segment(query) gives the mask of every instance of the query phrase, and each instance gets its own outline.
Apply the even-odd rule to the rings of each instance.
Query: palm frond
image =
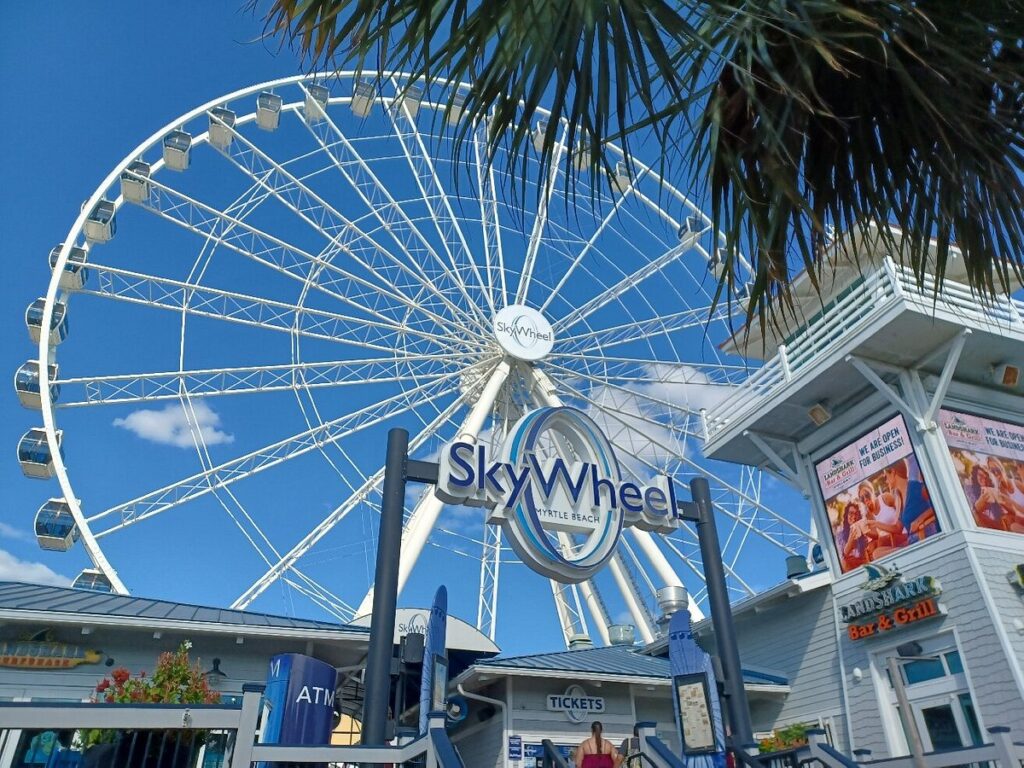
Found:
[[[753,268],[746,313],[766,320],[788,307],[788,287],[799,269],[819,280],[830,232],[869,233],[919,276],[934,272],[941,287],[952,242],[961,250],[969,283],[985,300],[1024,280],[1024,145],[1024,4],[1016,0],[932,0],[928,3],[868,0],[707,0],[695,3],[649,0],[273,0],[266,16],[268,31],[297,46],[311,66],[352,64],[369,72],[404,71],[428,85],[441,79],[469,82],[461,140],[473,125],[487,117],[489,148],[508,151],[513,166],[533,150],[530,133],[543,106],[552,111],[540,151],[540,173],[546,177],[561,138],[557,126],[564,120],[567,145],[584,149],[592,172],[610,172],[601,147],[614,139],[632,159],[631,140],[654,137],[665,169],[686,167],[695,186],[707,191],[714,228],[726,243],[720,296],[731,298],[741,281],[738,253],[747,251]],[[577,178],[573,157],[562,157],[567,179]]]

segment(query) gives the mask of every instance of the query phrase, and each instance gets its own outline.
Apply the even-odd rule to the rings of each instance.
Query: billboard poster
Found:
[[[939,423],[975,522],[979,527],[1024,534],[1024,427],[996,420],[944,409],[939,411]]]
[[[418,725],[420,734],[427,732],[429,714],[434,711],[444,711],[448,679],[447,672],[446,630],[447,624],[447,588],[442,585],[437,589],[427,624],[421,678],[419,720]]]
[[[895,416],[815,465],[818,482],[825,504],[836,553],[844,573],[922,540],[938,532],[939,525],[903,416]]]

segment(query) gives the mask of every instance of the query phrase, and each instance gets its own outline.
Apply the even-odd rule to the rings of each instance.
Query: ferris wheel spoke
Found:
[[[616,299],[638,288],[645,280],[659,273],[693,248],[697,239],[697,235],[689,235],[684,237],[678,245],[674,246],[658,257],[647,262],[642,266],[579,307],[558,320],[554,325],[556,331],[568,329]]]
[[[234,251],[281,274],[305,282],[313,270],[323,270],[331,275],[331,281],[318,283],[316,287],[338,300],[383,321],[394,322],[394,318],[388,317],[375,309],[382,295],[414,312],[419,312],[419,307],[407,297],[389,288],[382,288],[377,281],[356,275],[338,266],[325,257],[311,254],[218,209],[200,202],[154,179],[149,178],[150,194],[145,203],[140,204],[143,209]]]
[[[397,340],[407,336],[445,348],[451,345],[451,339],[395,324],[303,307],[214,288],[91,263],[90,270],[97,278],[97,288],[83,287],[81,293],[250,326],[272,331],[289,333],[387,352],[394,351]]]
[[[691,417],[699,417],[699,413],[688,408],[641,392],[604,382],[599,379],[591,379],[591,381],[623,393],[630,397],[680,412],[689,419]],[[645,425],[663,430],[669,430],[675,433],[681,432],[688,437],[700,439],[701,433],[679,425],[674,421],[667,423],[659,421],[644,413],[637,402],[637,408],[628,412],[628,418],[632,421],[640,422]],[[576,398],[583,400],[589,405],[607,414],[622,414],[623,401],[610,404],[600,402],[583,394],[577,390],[572,390],[556,385],[565,396],[571,399]],[[634,424],[631,429],[635,432],[638,425]]]
[[[459,293],[472,305],[469,296],[453,277],[451,268],[445,264],[430,242],[391,193],[389,186],[382,182],[353,143],[347,138],[328,113],[318,124],[321,128],[311,125],[303,113],[296,112],[333,166],[352,188],[365,206],[392,238],[412,269],[419,274],[423,283],[449,310],[451,323],[461,325],[461,318],[467,314],[465,308],[457,306],[445,294],[445,290],[451,289]],[[476,313],[466,320],[476,326],[478,332],[486,332],[486,325]],[[328,142],[324,134],[329,129],[336,141]],[[433,265],[428,272],[426,268],[429,263]],[[462,326],[464,330],[471,331],[468,327]]]
[[[430,286],[430,282],[394,256],[354,222],[328,203],[308,186],[232,127],[222,124],[236,139],[225,149],[218,148],[219,152],[239,170],[271,194],[300,219],[325,238],[332,247],[327,250],[331,255],[344,252],[375,278],[378,285],[387,295],[394,287],[404,298],[403,304],[408,307],[415,303],[423,314],[435,321],[440,326],[449,326],[450,321],[435,314],[409,294],[409,290],[417,291]],[[412,283],[402,284],[400,278],[412,279]]]
[[[627,200],[629,195],[623,194],[615,200],[609,212],[605,215],[588,240],[575,256],[557,284],[549,293],[539,309],[543,313],[554,299],[559,296],[561,291],[578,267],[592,250],[597,242],[613,219],[619,215],[620,209]]]
[[[467,241],[446,189],[442,183],[430,153],[406,105],[401,102],[394,102],[386,111],[423,199],[431,210],[433,221],[456,279],[462,287],[470,307],[486,326],[487,318],[483,311],[482,303],[494,314],[494,306],[480,273],[474,254]],[[464,259],[476,282],[472,285],[462,277]],[[476,298],[470,296],[471,292],[476,294]]]
[[[333,443],[422,405],[424,400],[445,395],[450,388],[449,380],[457,377],[462,372],[454,372],[436,380],[397,394],[279,441],[267,445],[204,471],[105,510],[86,519],[91,524],[115,515],[120,521],[95,535],[104,536],[207,494],[213,490],[233,483],[317,449],[322,445]]]
[[[319,541],[365,499],[374,491],[379,492],[384,476],[384,469],[382,466],[372,475],[344,502],[336,508],[294,546],[255,582],[232,604],[232,608],[245,609],[273,583],[285,573]],[[434,435],[434,430],[442,424],[464,404],[468,397],[468,392],[464,392],[443,410],[414,437],[409,442],[409,453],[411,454]]]
[[[631,380],[639,378],[645,381],[659,381],[659,377],[671,376],[670,371],[676,370],[687,371],[692,370],[716,372],[745,377],[750,374],[750,367],[743,365],[733,365],[696,361],[660,360],[652,358],[584,355],[579,353],[561,353],[555,352],[544,361],[550,365],[551,361],[564,359],[589,370],[593,366],[600,365],[601,377],[610,377],[619,380]]]
[[[637,436],[666,456],[687,466],[718,484],[722,488],[757,508],[783,527],[805,540],[809,539],[809,534],[726,481],[695,462],[676,446],[669,445],[658,438],[656,433],[645,432]],[[732,520],[739,518],[740,524],[749,527],[752,532],[791,554],[795,554],[796,550],[774,534],[766,530],[755,527],[752,520],[736,514],[717,502],[714,509]],[[618,410],[606,407],[593,401],[588,401],[599,410],[604,418],[617,422],[625,432],[637,433],[636,423],[631,424],[630,420],[638,419],[645,422],[652,421],[630,413],[625,419]],[[631,458],[655,473],[664,473],[664,467],[660,467],[649,460],[631,451]],[[663,431],[669,428],[665,425],[655,421],[651,425],[656,425]],[[624,447],[628,450],[634,447],[631,442]],[[611,437],[613,445],[616,441],[615,437]]]
[[[508,303],[507,289],[498,199],[495,181],[493,164],[488,160],[486,146],[486,124],[475,126],[473,133],[473,143],[479,203],[481,212],[481,222],[488,292],[491,298],[490,303],[493,310],[497,301],[503,306]]]
[[[666,545],[701,581],[705,580],[703,571],[695,565],[694,558],[686,556],[677,546],[675,542],[669,537],[663,537],[662,540]],[[742,587],[746,594],[752,596],[756,593],[745,580],[742,579],[733,566],[728,563],[723,563],[723,566],[728,576],[734,579]],[[694,598],[695,602],[699,598],[695,594]]]
[[[667,335],[675,332],[697,327],[705,327],[714,322],[728,318],[730,313],[728,309],[720,306],[712,314],[712,307],[710,306],[693,308],[645,320],[636,320],[611,327],[594,330],[559,339],[559,354],[568,353],[586,354],[595,350],[603,350],[617,346]]]
[[[90,376],[61,379],[52,382],[61,388],[61,398],[55,407],[68,408],[88,405],[138,403],[179,398],[183,392],[198,397],[383,383],[388,382],[413,383],[443,374],[439,366],[464,360],[462,355],[396,355],[391,357],[212,369],[201,369],[160,372]]]
[[[532,226],[523,265],[519,284],[517,288],[515,304],[524,304],[527,298],[540,246],[547,228],[550,199],[561,169],[561,159],[564,153],[567,139],[564,128],[562,135],[552,151],[550,169],[545,181],[545,185],[539,196],[537,213]]]

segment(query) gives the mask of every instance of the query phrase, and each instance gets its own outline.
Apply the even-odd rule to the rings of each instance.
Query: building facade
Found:
[[[743,661],[770,664],[789,671],[793,693],[774,715],[776,726],[824,717],[843,751],[871,750],[872,758],[908,754],[905,714],[920,733],[926,752],[988,742],[987,728],[1008,725],[1017,740],[1024,735],[1024,508],[1024,398],[1020,398],[1018,361],[1024,360],[1024,303],[1008,298],[986,307],[957,280],[955,256],[942,295],[863,243],[862,268],[839,267],[822,301],[805,280],[796,283],[797,320],[781,330],[756,327],[731,349],[765,361],[748,385],[705,415],[709,457],[762,467],[802,492],[811,506],[819,547],[809,558],[828,571],[823,587],[793,596],[788,607],[766,608],[763,594],[751,599],[753,612],[736,609]],[[899,712],[897,687],[905,689],[910,712]]]

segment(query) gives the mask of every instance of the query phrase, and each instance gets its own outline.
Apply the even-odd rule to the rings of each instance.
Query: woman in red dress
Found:
[[[575,763],[578,768],[618,768],[621,759],[613,744],[602,737],[603,727],[599,721],[595,721],[591,727],[591,736],[580,744],[575,753]]]

